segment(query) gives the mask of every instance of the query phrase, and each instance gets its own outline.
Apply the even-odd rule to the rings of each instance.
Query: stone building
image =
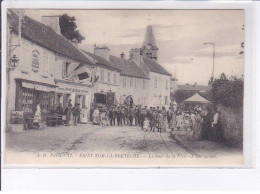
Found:
[[[53,24],[58,22],[57,17],[44,17],[43,23],[39,22],[28,17],[24,16],[21,22],[21,38],[19,35],[19,16],[13,11],[9,9],[7,22],[8,26],[7,31],[7,76],[6,99],[6,124],[11,126],[9,122],[20,123],[11,119],[11,114],[15,111],[28,115],[33,115],[36,105],[41,102],[43,119],[45,114],[61,103],[65,109],[67,105],[67,100],[71,98],[73,106],[77,102],[84,106],[89,107],[91,92],[93,85],[91,81],[93,67],[95,64],[89,59],[72,43],[60,34],[58,24]],[[19,64],[14,68],[11,67],[11,57],[15,57],[19,60]],[[83,79],[77,75],[84,72],[88,76]],[[16,117],[17,115],[12,115]]]

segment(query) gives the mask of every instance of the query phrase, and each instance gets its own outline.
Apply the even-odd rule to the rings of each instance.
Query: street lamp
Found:
[[[214,67],[215,53],[215,43],[213,42],[209,42],[207,43],[202,43],[205,45],[212,45],[213,47],[213,66],[211,76],[212,82],[214,78]]]
[[[15,55],[13,55],[10,59],[10,65],[9,69],[12,70],[13,70],[18,66],[19,62],[19,60],[17,56]]]

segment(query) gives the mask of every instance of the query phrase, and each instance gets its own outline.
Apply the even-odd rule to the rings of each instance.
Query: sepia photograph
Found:
[[[244,65],[245,13],[244,9],[92,9],[7,9],[6,21],[6,68],[1,70],[5,77],[5,103],[4,148],[4,164],[15,165],[105,167],[242,167],[244,163],[243,145],[244,101]]]

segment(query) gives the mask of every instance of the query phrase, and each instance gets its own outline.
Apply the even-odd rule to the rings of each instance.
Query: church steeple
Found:
[[[150,59],[154,59],[157,60],[158,56],[158,50],[159,50],[156,44],[155,38],[153,32],[152,26],[150,25],[149,24],[146,28],[146,30],[144,40],[141,49],[141,55],[146,57]]]

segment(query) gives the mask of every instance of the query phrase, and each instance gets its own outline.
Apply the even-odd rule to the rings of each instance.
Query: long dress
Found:
[[[83,123],[87,123],[88,121],[87,109],[83,108],[81,114],[81,122]]]
[[[39,103],[36,107],[36,113],[35,111],[33,122],[36,123],[40,123],[41,121],[41,109]]]
[[[202,124],[203,120],[201,116],[199,115],[201,114],[197,114],[195,118],[195,121],[193,133],[193,140],[198,141],[202,140]]]
[[[95,109],[93,115],[93,124],[99,125],[100,123],[100,119],[99,110],[97,109]]]
[[[169,128],[173,130],[175,127],[176,129],[176,117],[175,113],[173,113],[170,123],[170,124]]]

